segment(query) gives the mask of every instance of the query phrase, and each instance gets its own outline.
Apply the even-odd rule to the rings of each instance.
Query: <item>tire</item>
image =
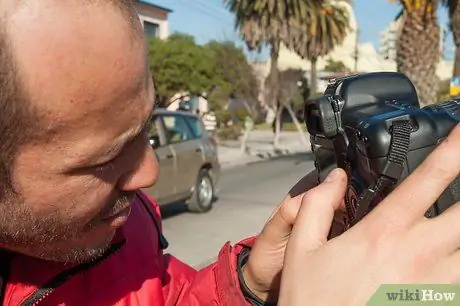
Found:
[[[194,191],[188,203],[188,208],[190,212],[201,213],[209,212],[212,208],[215,195],[215,191],[213,182],[208,170],[204,169],[201,169],[198,175],[197,180]]]

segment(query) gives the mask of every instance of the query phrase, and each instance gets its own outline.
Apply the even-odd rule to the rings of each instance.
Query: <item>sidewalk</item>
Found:
[[[218,145],[218,155],[222,168],[228,168],[257,161],[283,156],[310,151],[310,146],[309,142],[306,144],[302,141],[298,132],[281,132],[280,135],[278,148],[275,148],[273,144],[274,136],[272,131],[260,131],[256,130],[251,132],[247,141],[247,152],[242,152],[240,147],[242,143],[238,140],[229,140],[221,141]],[[309,135],[305,132],[305,138],[309,141]]]

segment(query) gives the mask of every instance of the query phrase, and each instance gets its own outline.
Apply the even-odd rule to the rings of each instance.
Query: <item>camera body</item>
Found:
[[[452,100],[420,108],[415,87],[404,74],[393,72],[377,72],[349,76],[332,80],[328,85],[323,96],[305,104],[305,120],[310,137],[319,182],[323,181],[330,171],[337,167],[343,168],[348,174],[348,186],[345,199],[347,212],[346,217],[346,228],[352,226],[367,214],[405,178],[418,167],[436,146],[447,137],[449,133],[460,121],[460,100]],[[456,178],[426,213],[426,217],[433,217],[441,213],[460,199],[460,179]],[[401,205],[410,205],[410,203],[401,203]]]

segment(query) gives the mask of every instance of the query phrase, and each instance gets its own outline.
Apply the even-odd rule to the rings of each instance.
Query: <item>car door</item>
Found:
[[[202,150],[199,139],[196,138],[184,118],[187,115],[183,115],[179,114],[170,114],[162,116],[162,121],[165,128],[165,134],[168,142],[172,147],[175,154],[177,169],[177,176],[175,177],[176,191],[182,196],[187,196],[195,185],[199,170],[202,165]]]
[[[203,154],[202,155],[204,163],[208,162],[212,162],[217,159],[217,155],[216,144],[214,140],[205,127],[202,121],[199,117],[193,116],[184,116],[191,129],[193,134],[194,138],[199,140],[199,143],[202,149]]]
[[[177,190],[175,182],[176,172],[176,166],[175,155],[172,146],[168,144],[165,133],[163,124],[161,120],[161,116],[154,116],[150,124],[148,135],[151,144],[153,148],[158,161],[158,176],[155,185],[147,190],[147,193],[157,200],[161,204],[168,203],[174,200],[175,195],[177,194]]]

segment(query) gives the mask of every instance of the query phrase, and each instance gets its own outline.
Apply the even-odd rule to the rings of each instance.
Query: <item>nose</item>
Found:
[[[151,146],[147,142],[143,147],[143,151],[132,170],[127,173],[120,178],[118,182],[118,189],[125,191],[134,191],[141,188],[147,188],[152,186],[156,182],[158,175],[158,161]]]

